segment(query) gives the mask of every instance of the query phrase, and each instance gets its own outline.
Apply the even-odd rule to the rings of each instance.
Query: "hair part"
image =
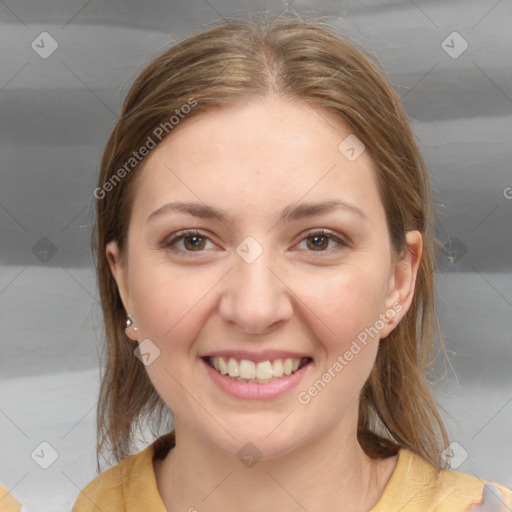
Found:
[[[98,187],[103,187],[151,137],[155,139],[155,128],[169,122],[170,116],[193,98],[197,103],[179,122],[167,137],[196,115],[253,100],[274,96],[303,101],[345,123],[364,144],[374,163],[379,191],[385,210],[390,239],[398,256],[406,249],[405,235],[408,230],[420,230],[424,241],[413,302],[401,322],[385,340],[381,340],[374,367],[361,391],[358,425],[358,440],[365,452],[374,459],[395,455],[400,447],[408,448],[438,468],[445,467],[441,455],[449,440],[426,376],[434,363],[433,352],[437,343],[449,363],[435,310],[434,212],[428,173],[400,100],[383,73],[363,52],[322,23],[282,18],[257,21],[237,17],[186,39],[158,55],[137,77],[125,99],[119,119],[107,143],[102,159]],[[97,260],[97,275],[105,326],[105,363],[97,411],[97,458],[108,445],[117,463],[132,453],[135,428],[148,419],[158,431],[170,412],[153,386],[144,367],[133,353],[134,346],[124,332],[126,313],[106,257],[106,243],[115,240],[124,256],[134,194],[145,160],[141,161],[96,202],[97,223],[92,237]]]

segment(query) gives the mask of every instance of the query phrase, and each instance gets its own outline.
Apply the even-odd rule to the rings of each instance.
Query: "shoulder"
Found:
[[[21,505],[8,490],[4,487],[0,485],[0,512],[20,512],[21,508]]]
[[[512,506],[512,490],[498,483],[457,471],[445,469],[440,470],[412,451],[402,448],[399,452],[399,457],[396,468],[383,495],[383,503],[388,499],[388,504],[394,507],[400,504],[402,512],[428,511],[437,512],[502,512],[509,511]],[[376,507],[374,512],[380,512],[380,508]]]
[[[154,505],[154,511],[158,510],[161,504],[157,488],[153,466],[153,458],[168,450],[174,443],[173,432],[160,437],[141,451],[128,457],[119,463],[106,470],[94,478],[79,494],[72,508],[72,512],[87,512],[128,510],[132,507]]]
[[[80,492],[72,508],[72,512],[91,512],[99,510],[113,510],[117,508],[122,511],[124,504],[123,474],[133,471],[134,459],[140,458],[144,451],[140,453],[130,456],[114,466],[104,471],[87,484]]]

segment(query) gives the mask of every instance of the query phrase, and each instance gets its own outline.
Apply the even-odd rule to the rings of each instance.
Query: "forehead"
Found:
[[[238,213],[242,207],[249,213],[257,211],[271,215],[283,211],[283,205],[329,199],[340,199],[378,215],[383,214],[372,160],[366,150],[352,162],[340,148],[340,143],[352,135],[349,126],[337,119],[330,113],[301,101],[273,97],[199,114],[187,121],[148,154],[138,185],[136,205],[145,215],[171,201],[186,200],[221,206],[226,213],[232,211]]]

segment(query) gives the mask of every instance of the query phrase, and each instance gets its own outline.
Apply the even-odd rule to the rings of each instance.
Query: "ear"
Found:
[[[395,328],[410,308],[414,295],[416,281],[423,248],[423,237],[419,231],[410,231],[406,233],[406,247],[403,256],[395,263],[394,270],[390,280],[390,286],[388,295],[384,303],[384,309],[381,313],[385,323],[385,325],[379,334],[381,339],[387,337]]]
[[[111,241],[106,246],[106,256],[113,276],[117,284],[118,289],[122,302],[127,313],[133,313],[132,304],[130,298],[127,275],[127,266],[123,258],[121,257],[118,245],[116,241]],[[135,342],[138,338],[132,326],[126,328],[125,331],[126,335]]]

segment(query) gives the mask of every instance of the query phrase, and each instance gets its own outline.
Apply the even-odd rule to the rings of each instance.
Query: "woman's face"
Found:
[[[407,235],[412,252],[395,266],[383,207],[369,153],[350,139],[339,145],[351,133],[350,128],[302,102],[273,98],[202,114],[187,121],[148,155],[136,191],[128,234],[126,259],[119,257],[115,241],[106,248],[126,310],[131,313],[138,331],[128,328],[126,333],[139,343],[151,381],[174,415],[176,428],[186,428],[234,455],[249,441],[267,458],[278,457],[328,432],[338,430],[340,436],[357,426],[358,395],[374,363],[380,338],[388,336],[410,305],[422,239],[416,231]],[[232,374],[251,376],[257,371],[263,382],[240,382],[222,373],[223,366],[218,358],[219,372],[205,362],[212,356],[222,357]],[[293,371],[299,361],[309,363],[290,376],[278,377],[291,363]],[[199,232],[173,241],[173,237],[186,228]],[[324,209],[311,206],[339,200],[340,206]],[[195,208],[172,209],[171,203],[195,203]],[[219,218],[211,213],[222,211],[225,217]]]

